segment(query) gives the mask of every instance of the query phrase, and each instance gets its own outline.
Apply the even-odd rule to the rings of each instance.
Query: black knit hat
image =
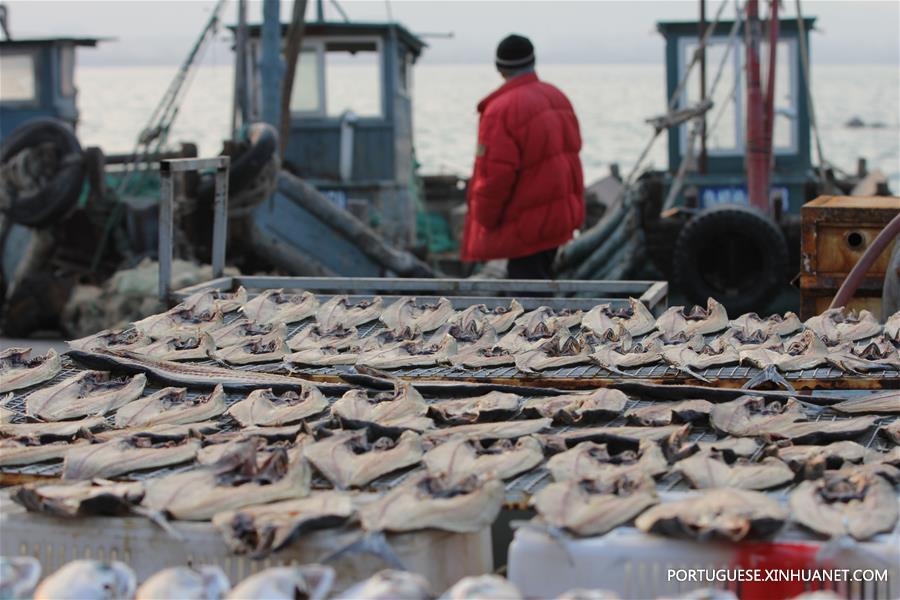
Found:
[[[535,61],[534,48],[530,40],[522,35],[512,34],[502,40],[497,47],[495,62],[498,69],[503,70],[515,70],[525,68],[534,65]]]

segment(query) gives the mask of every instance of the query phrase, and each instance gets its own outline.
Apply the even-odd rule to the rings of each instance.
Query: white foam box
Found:
[[[0,499],[0,556],[31,555],[40,561],[45,575],[53,572],[66,562],[83,558],[120,560],[130,565],[140,582],[165,567],[181,565],[219,565],[234,585],[244,578],[265,568],[285,564],[305,564],[318,562],[359,538],[359,532],[327,530],[309,534],[275,555],[261,561],[231,553],[217,530],[209,523],[172,522],[184,540],[177,540],[148,520],[140,517],[92,517],[75,520],[57,518],[26,512],[6,497]],[[463,577],[488,573],[493,567],[490,528],[478,533],[462,534],[432,530],[388,535],[388,542],[405,568],[427,577],[436,596]],[[346,554],[331,563],[337,573],[335,589],[340,591],[388,566],[381,558],[366,554]]]
[[[872,569],[887,570],[887,583],[837,584],[837,590],[843,598],[890,599],[900,598],[900,531],[881,535],[863,543],[842,540],[838,543],[816,540],[794,529],[789,529],[770,543],[730,544],[679,540],[644,533],[634,527],[620,527],[603,536],[582,539],[554,536],[533,528],[518,528],[510,546],[508,558],[508,578],[529,598],[551,598],[573,588],[602,589],[614,592],[624,599],[643,599],[677,595],[695,589],[714,587],[727,588],[741,593],[734,583],[714,585],[667,580],[669,569],[806,568],[810,555],[819,555],[818,567],[825,569]],[[778,595],[773,587],[768,597],[791,597]]]

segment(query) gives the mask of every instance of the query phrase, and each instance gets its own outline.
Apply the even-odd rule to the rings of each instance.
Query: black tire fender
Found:
[[[723,303],[731,314],[739,314],[753,310],[761,312],[787,280],[788,249],[786,239],[779,225],[772,219],[756,209],[744,205],[726,204],[706,209],[692,217],[679,232],[673,252],[673,279],[678,289],[693,303],[703,305],[709,296]]]
[[[74,206],[81,192],[85,174],[84,153],[74,132],[68,124],[58,119],[47,117],[42,117],[27,121],[13,131],[4,141],[0,155],[0,162],[5,163],[24,150],[37,145],[49,142],[54,143],[58,164],[56,172],[45,186],[38,190],[19,195],[13,198],[10,206],[5,209],[7,215],[13,222],[32,227],[43,227],[59,220]]]

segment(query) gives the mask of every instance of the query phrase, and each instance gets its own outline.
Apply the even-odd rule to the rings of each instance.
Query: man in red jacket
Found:
[[[533,46],[527,38],[512,34],[498,44],[495,64],[506,82],[478,104],[480,117],[476,158],[467,198],[468,207],[461,253],[462,260],[468,262],[508,258],[508,278],[516,279],[552,278],[552,266],[557,248],[569,240],[584,218],[584,184],[579,154],[581,143],[578,121],[569,100],[555,87],[539,80],[534,71],[535,58]]]

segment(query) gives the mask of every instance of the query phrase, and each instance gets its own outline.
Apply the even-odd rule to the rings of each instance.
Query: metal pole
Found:
[[[215,179],[214,211],[212,253],[211,258],[213,277],[217,278],[222,276],[224,271],[227,232],[228,176],[230,157],[223,157],[227,160],[217,168]]]
[[[168,301],[171,290],[171,278],[173,254],[174,204],[174,189],[169,160],[160,162],[160,195],[158,233],[159,300],[164,303]]]
[[[779,21],[778,8],[779,0],[771,0],[769,12],[768,51],[768,68],[765,101],[765,113],[764,117],[765,133],[765,145],[771,168],[771,164],[773,157],[774,111],[777,59],[777,50],[779,34]]]
[[[700,174],[705,174],[707,170],[707,148],[706,117],[705,113],[699,117],[700,139],[700,151],[698,159],[698,169]],[[701,45],[699,49],[700,53],[699,60],[700,98],[701,104],[706,98],[706,45]],[[706,29],[706,0],[699,0],[700,10],[700,18],[698,36],[702,36]]]
[[[284,71],[284,63],[282,58],[281,43],[280,4],[278,0],[263,0],[263,13],[264,19],[262,29],[260,69],[262,101],[262,120],[276,128],[280,125],[280,105],[282,78]]]
[[[764,110],[761,86],[759,54],[760,36],[758,13],[758,0],[748,0],[747,5],[746,59],[747,103],[746,136],[747,134],[746,163],[747,185],[750,205],[766,214],[770,213],[768,193],[769,187],[768,177],[769,163],[765,147]]]
[[[247,24],[247,13],[246,0],[238,0],[238,24],[236,33],[235,56],[236,65],[235,73],[232,126],[232,137],[237,138],[238,129],[246,122],[247,108],[246,80],[247,68],[246,60]]]

